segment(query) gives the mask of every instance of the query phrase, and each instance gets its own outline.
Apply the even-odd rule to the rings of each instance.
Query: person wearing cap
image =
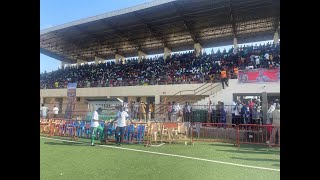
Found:
[[[102,108],[101,107],[99,108],[95,111],[94,111],[92,115],[91,126],[90,124],[91,128],[91,146],[94,146],[94,141],[98,126],[99,126],[99,121],[98,123],[99,118],[99,114],[102,112]]]

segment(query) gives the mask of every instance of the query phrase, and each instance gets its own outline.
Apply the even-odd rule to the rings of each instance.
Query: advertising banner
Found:
[[[240,70],[238,72],[238,81],[241,83],[255,83],[272,82],[278,82],[280,79],[280,70],[279,68],[275,69],[264,69],[260,68],[258,69]]]

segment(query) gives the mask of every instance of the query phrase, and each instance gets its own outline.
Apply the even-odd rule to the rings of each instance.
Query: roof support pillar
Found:
[[[68,66],[69,64],[69,63],[61,61],[61,69],[63,69],[63,68]]]
[[[164,50],[164,54],[163,57],[165,61],[168,57],[170,57],[172,52],[169,48],[165,47]]]
[[[202,54],[202,47],[200,43],[195,43],[194,45],[194,49],[196,56],[197,57]]]
[[[268,101],[267,94],[266,92],[262,92],[262,106],[261,104],[262,108],[262,112],[267,112],[268,110]],[[267,113],[263,113],[263,124],[266,124],[267,117]]]
[[[138,60],[139,64],[142,60],[142,59],[147,57],[147,54],[143,53],[145,52],[139,51],[138,52]]]
[[[118,64],[119,64],[120,60],[119,62],[120,59],[122,63],[124,63],[125,57],[119,54],[115,54],[115,63]]]
[[[237,38],[235,36],[233,39],[233,48],[236,49],[238,48]]]
[[[99,57],[95,57],[95,64],[99,64],[101,62],[106,61],[104,59]]]
[[[233,52],[235,55],[238,51],[238,46],[237,39],[235,36],[233,39],[233,48],[234,48]]]
[[[278,31],[275,31],[273,41],[274,39],[274,43],[277,44],[279,43],[279,35]]]
[[[77,66],[80,66],[82,62],[83,63],[85,63],[87,62],[80,59],[77,59]]]

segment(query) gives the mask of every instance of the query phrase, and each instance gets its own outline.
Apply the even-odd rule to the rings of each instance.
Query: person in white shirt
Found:
[[[171,113],[172,118],[171,116],[171,121],[176,122],[178,118],[177,117],[178,114],[181,109],[178,103],[175,103],[173,100],[172,115]]]
[[[99,125],[99,115],[102,111],[102,108],[101,107],[99,108],[95,111],[94,111],[92,115],[91,126],[91,146],[94,146],[94,142],[96,133],[97,132],[97,128]]]
[[[241,120],[241,113],[242,105],[240,100],[238,100],[237,103],[233,108],[233,109],[235,113],[235,124],[238,125],[240,124]]]
[[[121,117],[117,116],[112,122],[117,121],[117,125],[115,134],[116,136],[116,144],[119,146],[121,146],[121,144],[124,138],[124,134],[126,129],[127,123],[127,119],[129,116],[128,114],[122,106],[121,109],[120,115],[119,113],[117,114]],[[132,124],[132,120],[130,118],[130,120]]]
[[[278,133],[278,140],[280,145],[280,104],[276,103],[276,105],[275,109],[272,113],[271,115],[272,121],[272,132],[270,138],[270,142],[271,144],[275,143],[276,135],[277,131]]]
[[[257,68],[261,67],[260,66],[260,61],[259,56],[256,56],[255,63]]]
[[[266,60],[269,60],[269,56],[268,51],[264,56]]]
[[[272,125],[271,127],[272,123],[272,113],[275,109],[276,105],[277,104],[272,102],[274,101],[270,101],[270,106],[267,112],[267,118],[266,125],[270,125],[267,127],[268,137],[270,136],[272,129]],[[267,144],[269,144],[269,138],[267,140]]]
[[[271,100],[270,104],[271,104],[267,112],[267,116],[268,116],[266,124],[271,124],[271,121],[272,113],[275,109],[275,102],[274,104]]]
[[[45,107],[43,103],[42,106],[40,109],[42,116],[42,118],[47,118],[48,108],[46,106]]]
[[[129,111],[129,106],[127,102],[124,102],[123,106],[126,112],[128,113]]]
[[[55,106],[54,106],[53,110],[54,116],[54,118],[58,118],[57,117],[59,111],[59,108]]]

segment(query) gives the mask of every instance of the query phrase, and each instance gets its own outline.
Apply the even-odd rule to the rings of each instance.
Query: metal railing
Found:
[[[237,115],[233,114],[235,105],[223,105],[223,107],[218,105],[209,104],[205,105],[190,105],[190,113],[186,106],[182,104],[178,107],[181,109],[176,112],[168,112],[168,104],[155,104],[153,108],[142,107],[140,103],[137,110],[131,105],[129,103],[128,112],[131,119],[143,121],[169,122],[177,121],[182,122],[191,122],[214,123],[222,123],[227,122],[233,124],[246,124],[257,123],[262,124],[263,120],[263,113],[262,111],[258,113],[257,117],[253,117],[254,114],[251,110]],[[72,119],[76,120],[90,120],[92,112],[86,111],[72,111]],[[117,113],[113,112],[109,114],[103,114],[99,116],[104,120],[114,119]],[[47,113],[47,118],[54,118],[52,110]],[[62,111],[58,114],[58,118],[63,118],[66,112]],[[154,111],[158,108],[158,112]]]
[[[183,142],[186,144],[194,144],[194,142],[220,142],[229,143],[239,146],[242,144],[265,145],[279,147],[280,145],[280,126],[278,125],[241,124],[237,125],[228,123],[202,123],[198,122],[194,123],[188,122],[150,122],[146,123],[136,122],[132,122],[127,125],[125,129],[123,142],[132,143],[138,143],[148,145],[167,142],[169,143],[176,142]],[[75,140],[79,138],[91,138],[92,133],[91,131],[90,122],[86,121],[81,121],[66,119],[42,119],[40,122],[40,133],[50,136],[57,136],[70,137]],[[116,122],[112,123],[109,122],[99,121],[99,125],[96,132],[95,137],[102,143],[114,142],[116,137],[116,129],[117,125]]]

